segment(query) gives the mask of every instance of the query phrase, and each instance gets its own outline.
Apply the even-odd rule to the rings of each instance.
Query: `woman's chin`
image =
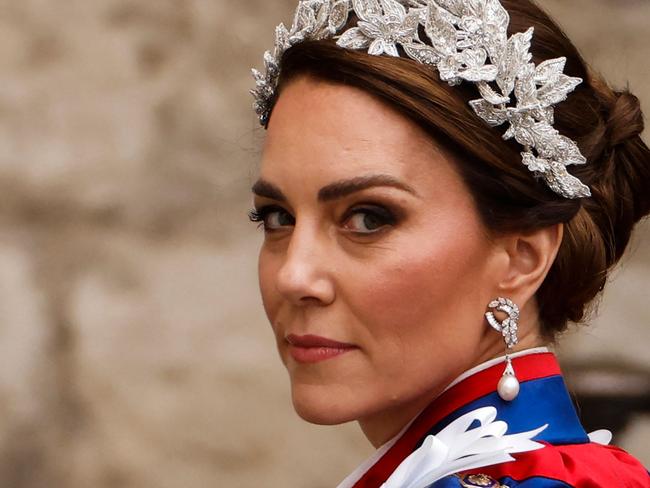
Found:
[[[353,404],[331,392],[328,393],[324,388],[312,388],[307,389],[312,391],[299,391],[293,390],[292,395],[293,406],[297,414],[304,420],[311,423],[321,425],[336,425],[355,420],[360,417]],[[320,392],[314,390],[321,390]]]

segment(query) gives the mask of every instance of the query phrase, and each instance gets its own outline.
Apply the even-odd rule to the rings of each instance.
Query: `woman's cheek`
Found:
[[[473,239],[436,239],[433,234],[427,239],[418,239],[414,244],[402,242],[398,259],[390,260],[378,260],[365,267],[373,273],[351,272],[348,280],[357,280],[356,287],[348,290],[351,307],[365,328],[363,337],[372,357],[384,366],[392,361],[391,369],[401,368],[399,357],[413,357],[412,366],[417,368],[430,366],[432,352],[442,360],[445,355],[458,354],[458,338],[464,335],[469,343],[476,324],[473,304],[465,304],[464,289],[475,280],[474,276],[479,268],[480,255]],[[430,243],[426,247],[421,243]]]
[[[382,264],[376,263],[366,267],[365,279],[359,282],[353,300],[357,300],[359,310],[370,315],[372,319],[369,323],[386,323],[398,326],[425,320],[431,320],[431,313],[450,292],[448,281],[452,272],[438,253],[422,253],[421,249],[410,254],[402,250],[397,261]],[[354,273],[353,276],[365,276],[360,273]],[[369,268],[373,273],[368,273]]]
[[[275,287],[275,282],[279,268],[272,256],[267,255],[262,251],[259,260],[258,269],[259,283],[263,305],[266,315],[272,327],[274,326],[277,313],[281,302],[281,298]]]

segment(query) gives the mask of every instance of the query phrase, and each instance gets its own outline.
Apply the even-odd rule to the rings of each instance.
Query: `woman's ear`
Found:
[[[497,290],[500,296],[507,296],[517,303],[523,306],[533,297],[548,273],[555,259],[562,241],[564,229],[564,225],[561,223],[526,233],[512,233],[498,238],[499,244],[507,256],[507,268],[502,274],[502,278],[497,284]]]

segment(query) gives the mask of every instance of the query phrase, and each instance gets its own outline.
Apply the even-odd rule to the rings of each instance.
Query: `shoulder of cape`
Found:
[[[625,486],[631,488],[650,488],[650,473],[638,460],[622,449],[615,446],[592,443],[583,444],[557,445],[548,445],[543,449],[514,455],[515,461],[478,469],[472,472],[487,477],[499,484],[492,486],[488,484],[469,484],[457,475],[446,477],[435,482],[429,488],[548,488],[570,488],[580,486]]]

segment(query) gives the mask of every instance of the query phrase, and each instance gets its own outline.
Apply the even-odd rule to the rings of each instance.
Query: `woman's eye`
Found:
[[[379,207],[373,207],[371,208],[356,208],[350,211],[344,219],[344,223],[343,227],[357,234],[371,234],[377,232],[386,225],[394,225],[397,220],[393,214],[386,209]],[[296,225],[294,217],[281,207],[274,205],[270,205],[249,211],[249,219],[254,222],[260,222],[266,232],[272,232],[280,229],[284,227]]]
[[[350,218],[348,218],[346,227],[356,233],[361,234],[370,234],[376,232],[386,225],[394,225],[396,220],[392,213],[382,208],[376,207],[378,208],[357,208],[352,211]]]
[[[294,225],[294,219],[290,214],[280,207],[276,206],[266,206],[259,209],[252,209],[249,213],[249,219],[253,222],[261,222],[265,231],[272,231],[282,227]]]

